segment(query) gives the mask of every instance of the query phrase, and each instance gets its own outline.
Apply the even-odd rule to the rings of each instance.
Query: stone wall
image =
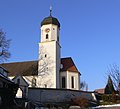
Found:
[[[67,89],[58,89],[42,88],[29,88],[28,91],[28,100],[29,100],[33,102],[38,104],[43,103],[59,103],[70,102],[72,98],[78,97],[85,98],[92,101],[96,101],[96,96],[95,98],[94,93],[91,92],[79,91]]]

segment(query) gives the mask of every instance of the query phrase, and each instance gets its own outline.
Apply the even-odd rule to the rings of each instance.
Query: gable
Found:
[[[61,61],[62,67],[60,71],[62,72],[65,71],[69,71],[78,73],[79,72],[71,57],[67,57],[69,58],[61,58]]]
[[[25,86],[29,86],[29,85],[26,81],[21,75],[19,75],[15,76],[12,80],[17,84],[17,80],[19,79],[20,80],[20,84],[18,85]]]

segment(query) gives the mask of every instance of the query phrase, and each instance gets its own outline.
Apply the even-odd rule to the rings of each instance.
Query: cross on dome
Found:
[[[52,6],[50,4],[50,16],[52,16]]]

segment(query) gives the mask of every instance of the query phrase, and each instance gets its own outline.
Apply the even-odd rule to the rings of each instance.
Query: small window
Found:
[[[44,88],[47,88],[47,84],[43,85],[46,87]]]
[[[46,39],[48,39],[48,34],[46,34]]]
[[[47,54],[45,54],[45,59],[47,56]]]
[[[72,75],[71,80],[71,85],[73,89],[74,87],[74,77]]]
[[[66,88],[66,81],[65,77],[62,77],[62,88]]]

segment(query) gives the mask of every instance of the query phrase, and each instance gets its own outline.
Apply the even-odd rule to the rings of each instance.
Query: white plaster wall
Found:
[[[67,71],[67,75],[68,79],[67,77],[68,81],[69,85],[68,84],[69,89],[78,90],[80,89],[80,76],[78,72],[73,72]],[[72,88],[71,83],[71,79],[72,75],[74,78],[74,88]]]
[[[42,87],[45,88],[44,82],[44,78],[43,78],[40,76],[23,76],[23,77],[25,80],[29,85],[28,87],[32,87],[32,79],[35,78],[36,80],[36,86],[34,87],[38,88]],[[20,79],[20,84],[21,86],[25,86],[24,82],[21,80]],[[15,77],[10,77],[8,78],[13,79]],[[15,81],[15,83],[16,83],[16,82]],[[42,86],[42,84],[43,84],[43,85]]]
[[[56,50],[55,46],[56,42],[54,41],[49,41],[51,42],[46,42],[40,43],[40,51],[41,49],[39,57],[39,62],[38,73],[39,71],[38,75],[41,75],[42,80],[41,83],[41,87],[42,87],[46,84],[48,88],[56,88],[56,66],[55,62],[56,64],[56,60],[55,56]],[[40,69],[46,69],[44,70],[48,69],[48,71],[43,71]],[[45,62],[46,64],[44,67],[42,64],[43,61],[43,65]],[[44,56],[46,53],[47,57],[45,58]],[[43,49],[43,53],[42,51]]]
[[[44,63],[45,62],[45,60],[48,65],[44,66],[48,68],[48,71],[46,72],[42,72],[44,76],[42,76],[42,78],[44,82],[43,84],[47,84],[47,87],[50,88],[59,88],[59,77],[60,61],[60,48],[59,44],[55,41],[52,41],[48,42],[43,42],[39,44],[40,52],[39,55],[40,53],[39,58],[39,68],[38,66],[39,75],[40,75],[42,67],[43,67],[41,64],[44,59]],[[47,54],[47,56],[45,59],[44,55]],[[41,51],[40,50],[43,50],[43,52]],[[42,55],[42,59],[41,57]]]
[[[80,88],[80,76],[78,72],[73,72],[67,71],[65,72],[60,72],[60,87],[62,87],[61,82],[62,84],[61,80],[62,82],[62,76],[66,77],[66,88],[68,89],[79,90]],[[71,79],[72,75],[74,78],[74,88],[72,88],[71,83]]]
[[[46,83],[47,87],[48,88],[59,88],[59,78],[60,62],[60,46],[58,41],[57,41],[59,34],[59,29],[57,25],[49,24],[47,25],[43,25],[41,28],[41,43],[39,43],[39,65],[38,70],[39,74],[38,74],[41,81],[40,80],[41,84],[41,87],[43,87]],[[43,63],[47,63],[47,66],[44,67],[47,67],[48,71],[47,71],[44,69],[44,71],[40,69],[43,69],[42,66],[43,68]],[[47,31],[44,31],[48,28],[51,30],[47,33],[45,32]],[[48,39],[46,39],[46,34],[48,34]],[[48,56],[46,57],[45,58],[45,53]]]
[[[50,41],[56,40],[57,42],[57,36],[59,36],[59,30],[57,25],[49,24],[47,25],[43,25],[41,28],[41,42]],[[49,33],[48,33],[45,32],[46,28],[49,28],[50,29]],[[47,41],[46,39],[45,35],[46,36],[47,33],[49,36],[49,39]]]

